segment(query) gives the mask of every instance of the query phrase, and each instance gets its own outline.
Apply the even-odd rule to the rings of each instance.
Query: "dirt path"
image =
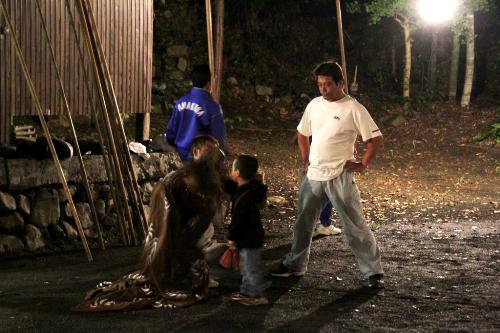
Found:
[[[250,309],[228,302],[223,296],[238,288],[239,275],[214,266],[212,272],[220,281],[219,295],[205,303],[185,309],[140,311],[128,313],[81,314],[69,312],[69,308],[81,300],[85,291],[101,280],[112,280],[134,269],[140,250],[136,248],[118,248],[95,254],[96,262],[88,264],[80,252],[38,258],[0,262],[0,332],[50,332],[68,330],[75,332],[109,331],[148,332],[257,332],[261,331],[286,332],[500,332],[500,262],[499,203],[500,183],[495,168],[500,158],[498,148],[492,145],[481,145],[462,138],[464,134],[479,129],[467,116],[441,123],[429,116],[418,124],[409,124],[397,129],[384,128],[385,144],[376,161],[366,173],[357,177],[362,194],[367,218],[380,244],[386,275],[386,288],[378,292],[360,287],[360,275],[350,251],[341,236],[318,237],[314,239],[308,273],[304,278],[274,279],[268,293],[271,305]],[[268,268],[289,250],[294,220],[298,166],[297,147],[290,143],[294,128],[289,124],[269,131],[241,131],[231,134],[232,153],[256,153],[265,172],[271,196],[281,196],[284,202],[264,209],[265,228],[267,233],[264,260]]]

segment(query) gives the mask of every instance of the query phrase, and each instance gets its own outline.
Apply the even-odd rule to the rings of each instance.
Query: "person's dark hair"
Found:
[[[315,77],[320,76],[325,76],[332,77],[336,84],[343,80],[343,74],[341,66],[336,62],[332,61],[328,61],[322,63],[317,66],[316,67],[313,72]]]
[[[219,173],[218,162],[211,158],[207,158],[196,161],[189,161],[184,166],[188,173],[189,174],[193,175],[195,180],[198,185],[198,191],[197,195],[200,195],[205,198],[203,204],[207,207],[211,206],[215,209],[215,205],[222,195],[222,189],[221,176]]]
[[[204,146],[209,143],[213,143],[214,145],[219,146],[219,143],[217,139],[210,135],[201,135],[197,136],[193,139],[191,147],[191,151],[193,151],[196,149],[200,149]]]
[[[191,79],[194,87],[202,88],[205,87],[208,82],[210,82],[211,76],[210,68],[208,64],[199,64],[194,67],[191,73]]]
[[[149,229],[147,238],[156,236],[158,240],[146,242],[146,244],[152,244],[156,249],[144,247],[141,263],[141,272],[160,290],[169,284],[182,283],[178,277],[183,271],[178,270],[178,262],[185,259],[180,258],[178,254],[178,244],[173,237],[176,235],[176,230],[183,229],[195,235],[202,235],[207,228],[222,200],[221,191],[222,185],[215,169],[208,162],[201,161],[188,161],[178,170],[168,175],[155,186],[151,198],[151,212],[148,225]],[[186,250],[190,253],[182,253],[186,257],[199,255],[200,249],[193,244]],[[187,180],[194,180],[194,188],[190,189]]]
[[[254,178],[256,176],[258,168],[258,161],[255,157],[248,155],[240,155],[238,156],[237,156],[234,162],[234,170],[239,170],[240,174],[241,177],[246,180],[250,180]]]

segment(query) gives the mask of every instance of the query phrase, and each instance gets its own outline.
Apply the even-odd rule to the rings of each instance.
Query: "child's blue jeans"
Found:
[[[251,297],[258,297],[262,296],[263,290],[263,279],[261,265],[261,248],[241,248],[240,251],[240,271],[242,275],[242,283],[240,287],[240,293],[247,295]]]

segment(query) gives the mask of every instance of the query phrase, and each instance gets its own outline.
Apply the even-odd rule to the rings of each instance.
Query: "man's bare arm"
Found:
[[[310,148],[309,137],[303,135],[299,132],[297,132],[297,141],[301,155],[303,163],[304,169],[306,172],[309,162],[309,156]]]
[[[357,162],[347,161],[345,167],[348,170],[354,172],[360,172],[364,171],[376,155],[377,151],[383,140],[383,136],[379,136],[368,140],[367,148],[364,154],[361,162]]]

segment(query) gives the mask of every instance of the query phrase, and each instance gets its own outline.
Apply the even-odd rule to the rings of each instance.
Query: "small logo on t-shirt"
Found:
[[[339,120],[341,119],[337,116],[332,117],[337,120]]]

